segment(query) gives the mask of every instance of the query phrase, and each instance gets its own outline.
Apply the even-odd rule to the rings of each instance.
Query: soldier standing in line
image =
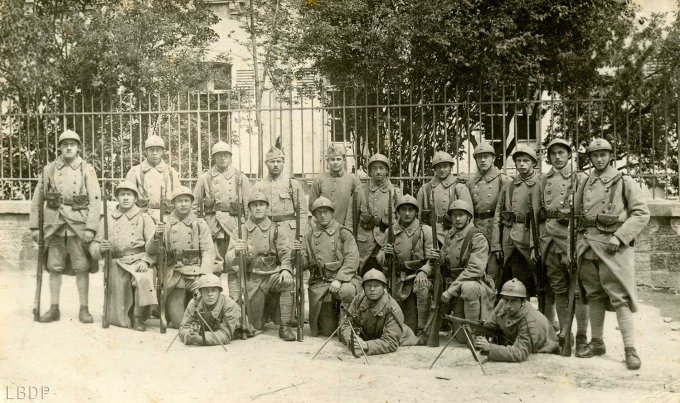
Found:
[[[418,218],[418,208],[416,199],[410,195],[404,195],[397,202],[396,210],[398,219],[393,225],[394,240],[393,244],[385,242],[376,258],[381,266],[386,267],[386,255],[392,255],[395,260],[394,265],[397,269],[397,294],[392,296],[399,304],[405,317],[405,323],[412,329],[416,329],[417,336],[422,333],[428,319],[431,301],[431,284],[432,270],[429,264],[428,253],[433,247],[432,230],[430,226],[421,223]]]
[[[305,246],[300,241],[294,240],[294,249],[302,252],[303,266],[310,270],[309,291],[309,323],[312,336],[322,335],[329,336],[337,326],[337,308],[333,305],[334,300],[339,302],[348,307],[360,288],[360,279],[357,275],[359,260],[359,254],[355,240],[350,229],[338,223],[334,217],[334,207],[330,200],[321,196],[312,204],[311,209],[316,221],[306,237]],[[324,303],[330,303],[330,309],[324,309]],[[340,320],[345,316],[341,313]]]
[[[351,229],[353,228],[353,220],[352,213],[354,195],[360,183],[359,179],[353,174],[346,172],[346,151],[344,146],[340,145],[332,145],[327,148],[326,157],[329,171],[318,176],[313,180],[310,192],[309,203],[310,209],[315,200],[321,196],[325,197],[333,203],[334,213],[334,218],[339,224]]]
[[[165,241],[167,267],[165,268],[164,281],[166,296],[166,311],[169,323],[168,327],[176,328],[180,325],[187,304],[194,292],[198,290],[197,281],[201,275],[212,274],[215,270],[215,252],[210,229],[207,223],[192,211],[193,194],[189,188],[180,185],[172,195],[173,210],[171,214],[164,219],[165,223],[158,223],[156,227],[156,239],[151,252],[156,253],[161,240]]]
[[[417,198],[421,222],[428,222],[429,213],[433,208],[430,204],[430,200],[433,200],[434,206],[434,210],[437,215],[437,231],[439,244],[443,244],[446,234],[451,227],[451,224],[446,215],[449,205],[455,200],[463,200],[472,205],[472,201],[469,190],[465,185],[465,181],[455,176],[452,172],[454,161],[453,157],[449,154],[443,151],[437,151],[433,157],[432,161],[432,165],[434,172],[433,178],[428,182],[418,191]]]
[[[230,244],[230,248],[226,255],[226,264],[238,272],[238,276],[245,276],[250,305],[247,309],[249,321],[255,329],[262,330],[271,312],[268,308],[275,309],[278,304],[279,318],[273,317],[274,322],[279,321],[279,337],[285,341],[296,341],[296,336],[290,327],[292,318],[294,281],[294,273],[291,261],[291,251],[292,241],[288,231],[282,228],[289,224],[281,222],[275,223],[267,215],[269,203],[268,198],[263,192],[254,191],[247,202],[250,216],[243,226],[243,239],[236,238]],[[241,252],[246,254],[246,268],[238,267],[238,256]],[[270,306],[267,300],[270,294],[278,295],[278,301],[269,301],[275,306]]]
[[[541,177],[542,198],[543,203],[539,213],[541,240],[541,249],[544,263],[546,267],[550,287],[555,297],[555,307],[561,330],[565,329],[566,321],[570,319],[568,310],[570,281],[569,274],[569,219],[572,194],[588,176],[583,172],[579,172],[568,163],[571,158],[571,150],[569,142],[562,139],[554,139],[548,144],[547,149],[549,161],[552,166],[551,170]],[[582,299],[576,296],[575,315],[577,323],[576,344],[576,356],[582,356],[585,352],[587,340],[588,318],[587,306],[583,304]],[[560,331],[560,347],[564,343],[565,334]]]
[[[88,250],[88,244],[94,239],[99,223],[101,208],[101,192],[96,173],[93,167],[82,159],[78,154],[81,143],[79,135],[71,130],[65,130],[59,137],[58,144],[60,155],[45,167],[38,180],[37,189],[44,189],[45,193],[36,189],[33,197],[29,222],[33,239],[37,241],[39,236],[38,217],[40,206],[45,202],[44,217],[44,235],[46,244],[47,262],[46,268],[49,272],[50,309],[38,319],[43,323],[52,322],[60,319],[59,303],[62,280],[62,274],[75,275],[80,303],[79,320],[83,323],[93,323],[93,318],[88,309],[89,273],[95,273],[98,269],[98,262],[91,257]]]
[[[635,370],[639,369],[641,363],[634,346],[634,325],[632,313],[637,311],[637,300],[635,280],[635,252],[633,247],[634,239],[646,226],[650,218],[650,212],[642,197],[639,185],[630,177],[620,172],[612,166],[612,146],[607,140],[597,138],[592,140],[587,149],[594,171],[580,186],[576,195],[576,213],[582,215],[577,246],[577,254],[580,267],[580,280],[584,288],[589,306],[592,338],[585,352],[579,356],[586,358],[607,353],[602,336],[606,309],[609,304],[616,312],[618,326],[621,332],[625,349],[625,358],[628,369]]]
[[[133,183],[124,179],[116,188],[115,193],[118,204],[115,209],[109,210],[108,225],[108,240],[104,238],[104,227],[102,222],[96,238],[90,245],[90,253],[95,259],[102,260],[105,252],[110,251],[114,263],[109,269],[108,285],[109,291],[105,298],[110,298],[106,304],[108,324],[143,331],[147,328],[144,322],[150,313],[147,307],[158,303],[154,286],[154,272],[152,268],[156,258],[151,253],[155,230],[155,223],[149,215],[141,211],[135,204],[137,197],[137,191]]]
[[[359,223],[357,230],[356,239],[360,255],[359,273],[363,274],[372,268],[382,269],[376,259],[379,249],[379,244],[375,238],[382,238],[388,226],[388,202],[389,196],[388,192],[392,192],[392,201],[394,205],[401,196],[401,190],[395,187],[389,180],[389,171],[390,163],[387,157],[381,154],[375,154],[369,158],[368,169],[371,180],[366,183],[361,183],[357,191]],[[393,208],[393,219],[396,215],[396,209]]]
[[[477,168],[477,171],[472,179],[468,183],[468,187],[470,191],[471,195],[474,214],[474,225],[486,236],[488,240],[492,240],[493,224],[493,219],[496,207],[502,188],[512,180],[509,177],[501,172],[501,170],[494,165],[495,151],[491,144],[485,142],[480,144],[474,149],[473,153]],[[492,277],[495,285],[500,283],[501,268],[503,262],[498,260],[495,255],[488,258],[487,269],[487,273]]]
[[[128,172],[125,178],[134,184],[139,192],[137,204],[144,212],[148,212],[157,223],[159,216],[159,208],[163,205],[165,214],[170,214],[172,207],[172,203],[168,199],[180,185],[179,176],[177,172],[163,160],[163,155],[165,151],[165,144],[162,138],[157,135],[150,135],[145,142],[145,147],[146,159],[138,165],[132,167]],[[164,192],[165,199],[161,200],[162,192]]]

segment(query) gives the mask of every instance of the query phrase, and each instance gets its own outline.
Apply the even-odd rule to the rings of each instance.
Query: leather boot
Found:
[[[296,336],[294,332],[292,331],[290,327],[286,326],[280,326],[279,331],[279,337],[285,341],[294,341],[296,340]]]
[[[635,347],[625,347],[625,356],[627,368],[631,370],[638,370],[641,365],[641,361],[637,354]]]
[[[606,348],[604,343],[602,339],[597,339],[593,338],[590,343],[587,344],[586,347],[581,355],[577,355],[577,357],[582,358],[588,358],[592,357],[606,354]]]
[[[133,327],[135,330],[140,331],[142,332],[146,330],[146,325],[144,321],[139,317],[138,316],[134,316],[133,319]]]
[[[60,317],[59,305],[55,304],[52,304],[49,310],[44,314],[40,316],[38,321],[41,323],[48,323],[53,321],[57,321],[61,318]]]
[[[583,358],[585,353],[586,355],[588,351],[588,349],[587,336],[583,335],[577,335],[576,338],[576,347],[575,356],[578,357]]]
[[[82,306],[80,307],[79,316],[79,321],[82,323],[93,323],[93,318],[91,314],[90,314],[87,306]]]

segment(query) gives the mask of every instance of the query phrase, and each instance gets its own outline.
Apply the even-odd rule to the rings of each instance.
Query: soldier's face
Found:
[[[330,222],[333,217],[333,210],[327,207],[318,207],[314,212],[314,216],[319,224],[324,227],[330,224]]]
[[[370,301],[375,301],[379,300],[382,296],[385,290],[385,286],[382,282],[375,280],[371,280],[363,284],[363,288],[366,296]]]
[[[219,287],[205,287],[200,289],[201,294],[201,298],[204,303],[209,306],[212,306],[216,304],[219,297],[221,291]]]
[[[136,193],[131,190],[127,189],[122,189],[117,192],[116,197],[118,204],[120,210],[126,211],[132,208],[136,200]]]
[[[506,310],[509,315],[512,316],[516,315],[520,310],[521,308],[523,299],[518,297],[510,297],[504,296],[502,297],[506,302]]]
[[[479,154],[475,156],[475,159],[478,170],[483,173],[487,171],[492,167],[494,158],[494,154],[488,153],[482,153],[484,154]]]
[[[231,153],[225,152],[219,152],[215,154],[214,155],[214,160],[217,167],[221,170],[228,168],[231,163],[232,156]]]
[[[329,169],[333,172],[340,172],[344,169],[345,165],[345,157],[343,156],[335,156],[327,159],[329,167]]]
[[[469,215],[465,212],[460,210],[453,210],[450,214],[454,228],[458,230],[462,230],[467,226],[470,219]]]
[[[268,204],[266,202],[257,200],[252,202],[248,205],[250,211],[253,218],[257,220],[260,220],[265,218],[267,211]]]
[[[59,145],[62,157],[66,160],[69,161],[73,160],[77,155],[79,148],[79,143],[74,140],[63,140]]]
[[[276,158],[268,161],[266,161],[266,165],[271,176],[277,177],[281,174],[283,169],[284,159],[282,158]]]
[[[415,220],[417,212],[418,212],[417,208],[409,204],[401,205],[397,210],[400,224],[405,227],[411,224]]]
[[[183,217],[189,214],[191,210],[192,202],[192,197],[185,195],[180,195],[173,200],[174,208],[178,215]]]
[[[379,183],[380,183],[387,178],[388,169],[387,165],[381,162],[375,162],[370,165],[370,176]]]
[[[530,174],[533,170],[533,161],[528,155],[520,154],[515,156],[514,160],[517,170],[521,175],[525,175]]]
[[[154,147],[150,147],[146,148],[146,151],[147,159],[150,165],[154,166],[158,164],[161,160],[164,152],[164,148],[163,147],[153,146]]]
[[[438,179],[443,180],[447,178],[451,173],[453,165],[449,163],[445,162],[444,163],[440,163],[435,166],[434,168],[435,174]]]
[[[598,150],[590,153],[590,160],[594,167],[598,171],[604,171],[608,166],[611,160],[611,152],[606,150]]]
[[[569,150],[565,147],[560,146],[552,146],[549,152],[549,158],[551,163],[555,168],[559,170],[565,167],[570,158],[571,154]]]

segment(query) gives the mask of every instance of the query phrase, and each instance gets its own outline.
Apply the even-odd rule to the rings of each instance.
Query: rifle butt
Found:
[[[34,321],[39,321],[40,315],[41,298],[42,286],[42,270],[43,272],[42,256],[44,253],[43,246],[39,250],[39,255],[37,265],[36,284],[36,288],[34,300],[34,306],[32,312]]]

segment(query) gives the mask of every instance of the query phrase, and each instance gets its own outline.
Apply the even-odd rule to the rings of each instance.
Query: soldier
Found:
[[[156,240],[153,251],[155,252],[161,238],[166,245],[166,257],[167,267],[158,274],[164,276],[164,281],[166,297],[166,312],[170,322],[169,327],[177,328],[181,322],[189,299],[198,288],[197,280],[200,276],[213,273],[215,265],[215,253],[209,226],[202,218],[197,217],[192,210],[193,194],[189,188],[182,186],[176,188],[172,196],[173,211],[163,222],[159,222],[156,227]]]
[[[492,344],[484,336],[477,336],[475,342],[476,347],[481,349],[483,354],[487,354],[490,361],[521,362],[526,360],[530,354],[539,353],[556,353],[559,348],[557,337],[550,321],[542,314],[533,308],[527,300],[527,292],[523,284],[518,279],[512,279],[504,284],[500,294],[503,297],[492,313],[487,325],[499,327],[505,337],[511,341],[512,345],[502,345]]]
[[[477,168],[477,171],[472,179],[468,184],[471,195],[474,214],[474,225],[486,236],[488,240],[492,240],[493,224],[493,219],[496,207],[502,188],[512,180],[494,165],[495,151],[491,144],[485,142],[480,144],[475,148],[473,153]],[[487,268],[487,272],[492,278],[495,284],[499,284],[501,271],[502,262],[493,256],[488,259]]]
[[[155,223],[149,215],[141,211],[135,204],[137,197],[137,191],[133,183],[124,179],[116,188],[115,195],[118,202],[117,207],[109,212],[108,223],[108,240],[104,238],[104,229],[102,221],[96,239],[90,245],[90,253],[95,259],[102,260],[105,252],[110,252],[114,263],[109,269],[108,283],[109,291],[105,298],[109,298],[107,305],[107,319],[110,324],[142,331],[146,329],[145,320],[150,313],[147,307],[158,303],[154,286],[154,271],[150,268],[155,262],[155,256],[151,253],[155,230]],[[132,321],[129,319],[132,308]]]
[[[330,145],[327,150],[326,155],[329,171],[316,177],[313,181],[310,192],[309,203],[310,209],[315,200],[321,196],[328,198],[333,203],[334,209],[334,218],[339,224],[351,229],[353,226],[352,208],[354,196],[357,188],[360,184],[359,179],[353,174],[346,172],[346,151],[344,146],[340,145]]]
[[[399,346],[417,345],[418,339],[413,332],[404,322],[404,316],[397,302],[385,291],[387,280],[384,274],[376,269],[372,269],[364,275],[362,282],[363,292],[356,296],[347,310],[349,318],[342,323],[340,328],[341,338],[346,344],[361,348],[368,355],[384,354],[396,351]],[[349,325],[350,320],[359,332],[358,339],[352,337],[352,331]]]
[[[390,163],[386,156],[379,154],[375,154],[368,160],[368,170],[371,178],[369,182],[361,184],[357,191],[359,222],[357,229],[356,239],[360,255],[360,263],[359,270],[361,275],[372,268],[381,268],[376,259],[379,249],[379,245],[375,238],[381,238],[388,225],[388,192],[392,192],[392,200],[395,205],[397,199],[401,197],[401,191],[392,184],[388,178]],[[393,208],[393,219],[396,215]]]
[[[273,222],[277,224],[280,230],[284,232],[287,240],[293,240],[296,228],[296,222],[294,210],[294,206],[298,204],[298,190],[301,198],[305,195],[301,184],[296,180],[283,173],[284,163],[285,157],[282,151],[275,147],[273,147],[267,152],[265,161],[268,171],[268,176],[259,181],[253,188],[253,192],[260,192],[267,196],[269,206],[269,210],[268,214]],[[301,222],[300,234],[307,234],[307,224],[308,210],[307,205],[303,200],[299,201],[300,206]],[[288,245],[289,251],[291,245]]]
[[[135,185],[139,193],[137,204],[144,212],[148,212],[157,223],[159,216],[159,208],[164,205],[165,213],[169,214],[172,208],[172,203],[166,198],[173,194],[176,189],[180,187],[179,176],[175,169],[166,164],[162,158],[165,151],[165,145],[163,139],[157,135],[150,135],[145,142],[145,147],[146,159],[138,165],[132,167],[127,173],[126,178]],[[163,192],[165,199],[160,200]]]
[[[250,217],[244,225],[243,239],[236,239],[230,244],[230,248],[226,255],[226,263],[241,276],[246,276],[247,292],[249,297],[248,318],[255,329],[262,330],[268,318],[269,308],[276,309],[277,301],[272,301],[268,296],[278,294],[278,308],[280,312],[279,318],[271,318],[275,321],[279,320],[279,337],[285,341],[296,341],[296,335],[290,328],[292,316],[293,302],[294,276],[291,260],[291,239],[288,231],[280,229],[288,223],[274,223],[267,215],[269,205],[268,198],[264,193],[254,190],[248,201],[248,208],[250,212]],[[247,268],[238,267],[237,253],[246,253]]]
[[[239,306],[230,298],[222,294],[222,287],[220,278],[212,274],[208,274],[201,277],[198,281],[198,288],[200,292],[189,303],[185,312],[179,331],[179,338],[187,345],[204,346],[222,345],[230,343],[233,338],[235,330],[239,324],[240,314]]]
[[[542,257],[546,268],[550,287],[555,297],[555,303],[557,315],[561,329],[565,330],[566,322],[570,319],[568,310],[569,294],[569,265],[570,261],[569,250],[569,218],[572,192],[588,177],[584,172],[578,172],[568,163],[571,158],[571,150],[569,142],[562,139],[554,139],[547,146],[548,157],[552,167],[550,171],[541,177],[542,201],[542,206],[539,212]],[[576,298],[575,313],[577,322],[576,351],[576,357],[584,354],[587,341],[588,314],[587,309],[580,298]],[[561,347],[565,339],[565,334],[561,331],[559,336]]]
[[[410,195],[404,195],[398,200],[396,209],[398,220],[393,224],[394,244],[385,242],[377,256],[378,263],[384,267],[386,266],[386,255],[392,255],[395,260],[394,265],[397,269],[397,294],[392,296],[399,304],[405,317],[405,322],[411,329],[415,328],[417,336],[421,334],[427,322],[430,308],[430,295],[432,270],[429,264],[430,251],[433,247],[432,230],[430,226],[422,224],[417,217],[419,212],[416,199]]]
[[[43,323],[52,322],[60,319],[59,305],[62,274],[75,275],[80,303],[79,320],[83,323],[92,323],[93,319],[88,309],[89,273],[95,273],[98,269],[98,262],[90,257],[87,245],[94,239],[98,227],[101,208],[101,192],[94,168],[77,155],[81,144],[79,135],[71,130],[65,130],[59,137],[58,145],[60,153],[56,160],[46,166],[38,180],[37,189],[44,189],[45,193],[38,191],[34,193],[29,223],[33,239],[37,240],[39,236],[38,217],[40,206],[45,202],[44,217],[44,229],[49,277],[51,306],[49,310],[38,319]]]
[[[583,285],[589,305],[592,338],[585,352],[580,356],[585,358],[605,354],[606,350],[602,336],[606,306],[611,305],[616,312],[618,326],[621,332],[625,349],[625,356],[628,369],[635,370],[639,369],[641,363],[634,346],[634,326],[632,313],[637,311],[635,276],[635,253],[633,247],[634,239],[646,226],[650,218],[650,212],[642,197],[639,187],[631,177],[623,174],[611,165],[612,157],[612,148],[610,143],[603,139],[594,139],[587,148],[588,156],[595,170],[579,188],[576,197],[576,212],[582,216],[577,247],[577,254],[580,265],[580,279]]]
[[[463,200],[472,205],[472,201],[469,190],[465,185],[465,181],[456,177],[452,172],[454,161],[453,157],[449,154],[443,151],[437,151],[433,157],[432,161],[432,165],[434,172],[434,177],[419,190],[417,195],[418,205],[421,221],[429,222],[427,215],[431,209],[430,200],[433,200],[434,206],[437,216],[437,231],[439,244],[443,244],[446,234],[451,227],[451,223],[447,221],[446,213],[451,202],[459,199]]]
[[[294,240],[294,249],[301,250],[303,265],[310,270],[309,291],[309,317],[310,331],[312,336],[322,335],[329,336],[337,326],[336,308],[332,302],[339,301],[345,306],[349,306],[360,288],[360,279],[357,275],[359,260],[359,254],[354,237],[349,229],[339,224],[334,217],[334,207],[330,200],[321,196],[312,204],[311,209],[316,221],[306,238],[305,246],[300,241]]]
[[[460,317],[462,313],[466,319],[475,321],[488,319],[495,300],[495,293],[493,281],[486,274],[487,260],[489,256],[489,243],[485,236],[472,222],[473,212],[471,206],[463,200],[456,200],[450,205],[448,213],[452,220],[453,227],[448,233],[442,249],[444,265],[448,268],[447,275],[452,281],[441,297],[442,302],[448,304],[454,296],[459,299],[453,308],[455,316]]]

